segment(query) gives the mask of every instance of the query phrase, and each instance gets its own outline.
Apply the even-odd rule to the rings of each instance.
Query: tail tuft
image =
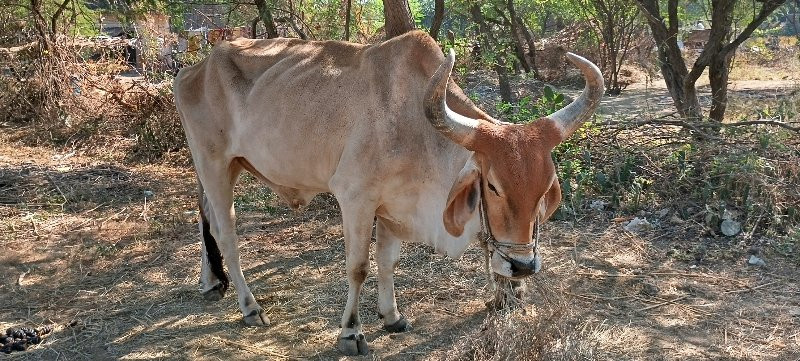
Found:
[[[216,241],[210,231],[210,225],[203,208],[203,203],[201,199],[200,206],[200,213],[202,225],[202,235],[211,271],[216,278],[220,281],[221,290],[223,294],[228,290],[230,281],[223,268],[223,257]]]

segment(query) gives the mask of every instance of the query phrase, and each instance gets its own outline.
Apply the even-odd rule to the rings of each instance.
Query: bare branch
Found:
[[[760,120],[748,121],[744,121],[733,123],[723,123],[722,126],[727,127],[747,126],[754,125],[768,125],[781,127],[786,129],[792,131],[800,133],[800,126],[795,127],[790,125],[791,123],[784,122],[776,120],[768,119],[762,119]]]
[[[60,4],[58,8],[52,16],[51,19],[51,33],[50,35],[54,41],[57,33],[57,23],[63,12],[66,8],[70,2],[72,0],[65,0]]]

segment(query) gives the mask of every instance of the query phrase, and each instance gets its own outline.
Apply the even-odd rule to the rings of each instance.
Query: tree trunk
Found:
[[[47,28],[46,21],[42,13],[42,0],[30,0],[31,6],[31,12],[34,18],[34,28],[39,38],[42,49],[47,51],[52,48],[51,40],[47,33]]]
[[[547,33],[547,23],[548,23],[550,19],[551,13],[549,10],[545,10],[544,16],[542,17],[541,21],[541,30],[540,37],[544,39]]]
[[[735,9],[735,2],[727,0],[711,0],[712,24],[708,42],[692,67],[691,71],[686,71],[686,66],[677,44],[677,31],[678,25],[677,4],[678,0],[668,0],[669,30],[660,14],[657,0],[637,0],[638,5],[647,19],[659,49],[659,58],[663,75],[680,115],[691,120],[702,120],[702,113],[697,96],[695,84],[705,69],[709,67],[709,78],[712,89],[712,105],[709,118],[719,122],[723,121],[727,103],[727,79],[732,55],[735,51],[772,12],[785,2],[785,0],[767,0],[759,1],[762,5],[752,20],[734,40],[729,42],[732,35],[733,13]]]
[[[529,50],[523,55],[528,66],[526,71],[534,73],[534,78],[538,79],[541,78],[536,65],[535,44],[531,31],[517,13],[514,5],[513,0],[507,0],[507,6],[513,23],[516,28],[516,32],[522,36]]]
[[[351,10],[352,0],[346,0],[345,19],[344,40],[349,42],[350,38],[350,28],[351,14]]]
[[[438,36],[443,21],[444,13],[444,0],[435,0],[434,16],[433,17],[432,24],[430,30],[430,34],[433,39],[438,40]]]
[[[610,95],[617,95],[622,91],[623,87],[619,80],[619,75],[632,41],[632,34],[637,27],[638,10],[633,5],[633,0],[582,0],[579,4],[592,26],[593,30],[601,40],[600,62],[607,88],[606,93]]]
[[[685,82],[688,71],[677,42],[678,32],[678,18],[677,14],[678,0],[669,0],[668,7],[668,22],[661,16],[658,0],[636,0],[650,27],[658,48],[658,58],[661,71],[668,89],[678,112],[681,117],[692,120],[698,120],[702,118],[702,114],[697,96],[694,82]]]
[[[732,57],[732,53],[727,54],[718,54],[713,57],[709,65],[709,77],[712,94],[712,102],[709,117],[714,120],[719,122],[723,121],[725,112],[727,107],[727,87],[730,64]]]
[[[384,8],[386,39],[389,39],[414,29],[414,24],[412,19],[408,0],[383,0]]]
[[[51,40],[55,43],[58,32],[57,25],[58,25],[58,21],[61,16],[63,12],[66,8],[70,1],[71,0],[64,0],[59,6],[51,18]]]
[[[271,10],[265,0],[254,0],[257,7],[259,16],[264,24],[266,29],[267,38],[276,38],[279,36],[271,12]]]
[[[506,61],[502,53],[496,50],[497,42],[482,14],[479,5],[471,5],[470,10],[474,22],[479,26],[480,35],[479,37],[483,43],[483,47],[488,51],[495,53],[495,61],[493,64],[493,69],[498,74],[499,92],[501,96],[501,100],[505,103],[511,104],[515,103],[509,81]]]
[[[260,17],[255,17],[251,22],[251,38],[255,39],[258,37],[257,28],[259,21],[261,20]]]
[[[513,0],[507,0],[506,7],[509,12],[511,37],[514,42],[516,55],[519,60],[522,67],[526,73],[530,73],[532,70],[531,63],[524,50],[525,40],[522,34],[522,29],[521,20],[516,13]]]

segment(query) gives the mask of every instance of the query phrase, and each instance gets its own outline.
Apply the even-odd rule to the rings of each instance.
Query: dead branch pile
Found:
[[[599,50],[594,46],[589,46],[587,42],[591,33],[591,28],[581,24],[575,24],[569,26],[555,34],[537,42],[536,63],[539,68],[543,80],[550,81],[564,78],[572,67],[565,61],[564,54],[568,51],[578,53],[591,60],[599,59]]]
[[[128,144],[127,153],[138,158],[154,159],[183,148],[185,141],[174,104],[169,77],[157,83],[139,76],[120,76],[120,70],[129,70],[122,52],[112,49],[98,54],[98,50],[73,39],[63,39],[46,51],[36,43],[5,49],[0,54],[0,100],[0,121],[10,124],[25,125],[31,130],[26,138],[32,143],[52,142],[57,145],[78,143],[87,144],[116,142],[123,138]]]

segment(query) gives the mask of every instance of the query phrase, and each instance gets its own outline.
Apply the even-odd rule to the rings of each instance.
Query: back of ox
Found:
[[[240,264],[232,191],[241,171],[247,170],[267,185],[292,208],[304,207],[317,193],[330,192],[337,198],[342,213],[348,290],[337,346],[343,354],[368,354],[359,316],[359,295],[369,268],[369,251],[373,222],[377,218],[377,240],[375,258],[378,268],[378,311],[387,332],[409,331],[410,325],[396,306],[393,276],[402,241],[422,242],[451,257],[459,257],[483,229],[490,232],[491,269],[501,277],[520,278],[536,272],[540,266],[535,241],[537,227],[557,209],[561,194],[550,152],[593,114],[603,93],[602,77],[596,66],[577,55],[566,55],[583,72],[587,85],[579,98],[560,111],[523,126],[495,120],[474,105],[450,78],[455,54],[444,55],[435,41],[423,32],[415,31],[372,46],[333,41],[314,42],[295,39],[239,40],[219,44],[203,62],[182,70],[175,81],[176,101],[197,173],[202,237],[200,288],[206,299],[220,300],[232,281],[237,291],[239,306],[247,325],[268,325],[269,320],[245,281]]]

